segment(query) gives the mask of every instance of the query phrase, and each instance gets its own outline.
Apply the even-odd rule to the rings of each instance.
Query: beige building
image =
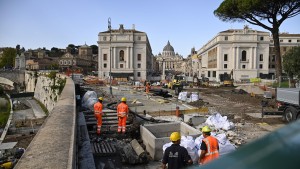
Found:
[[[212,39],[207,43],[197,52],[201,60],[201,68],[200,75],[207,77],[212,81],[222,81],[223,74],[230,74],[233,70],[233,77],[235,81],[247,81],[251,79],[249,78],[254,78],[269,74],[269,58],[270,36],[268,32],[264,32],[250,29],[247,25],[242,29],[232,29],[224,31],[219,33]]]
[[[71,68],[74,69],[79,69],[85,73],[86,72],[90,72],[94,70],[96,70],[97,62],[97,56],[94,55],[93,56],[91,47],[90,47],[86,44],[80,47],[79,48],[79,54],[72,54],[69,52],[68,52],[61,57],[58,62],[59,64],[59,66],[62,71],[66,71],[66,70]]]
[[[109,79],[109,75],[110,71],[113,79],[120,81],[126,81],[130,80],[135,81],[139,81],[148,80],[152,76],[153,70],[153,56],[151,46],[146,33],[136,30],[134,26],[130,29],[125,29],[122,23],[118,29],[113,29],[98,33],[98,48],[99,46],[98,55],[98,68],[99,72],[98,74],[99,78],[104,79]]]
[[[172,47],[169,41],[168,41],[166,46],[163,49],[162,53],[160,53],[156,56],[156,62],[158,69],[162,76],[162,80],[164,80],[165,76],[168,76],[168,78],[171,78],[171,75],[175,74],[179,74],[183,73],[184,70],[182,66],[183,66],[183,57],[177,53],[175,55],[175,52],[173,46]]]
[[[279,33],[280,51],[282,57],[287,51],[292,49],[292,48],[296,46],[300,46],[300,34],[293,34],[285,33],[281,33],[280,35]],[[269,71],[271,75],[275,75],[275,51],[273,38],[271,36],[270,41],[270,46],[269,63]],[[280,58],[283,60],[284,58],[285,57]]]

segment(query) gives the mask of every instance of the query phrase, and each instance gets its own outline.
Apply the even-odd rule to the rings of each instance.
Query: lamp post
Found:
[[[111,19],[109,16],[108,21],[108,28],[110,32],[110,67],[109,76],[110,84],[109,89],[111,96],[112,94],[112,84],[111,73],[112,59],[111,52],[112,54],[111,49]]]

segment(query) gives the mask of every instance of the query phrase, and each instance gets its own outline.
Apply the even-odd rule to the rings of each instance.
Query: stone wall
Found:
[[[56,105],[53,109],[50,116],[48,116],[43,125],[38,132],[26,150],[24,154],[17,164],[16,163],[15,169],[34,168],[58,168],[71,169],[76,168],[76,135],[76,111],[75,92],[75,88],[74,83],[71,78],[67,78],[65,86],[58,100]],[[45,78],[40,78],[40,82],[47,87]],[[44,88],[40,88],[35,91],[40,91],[40,96],[44,92]]]
[[[34,92],[34,98],[35,98],[45,105],[45,106],[50,113],[56,104],[59,98],[59,92],[58,85],[59,85],[58,81],[67,78],[63,75],[59,75],[55,78],[55,82],[54,84],[54,79],[50,79],[48,76],[48,73],[40,73],[36,74],[35,72],[31,71],[27,71],[25,75],[26,92]]]

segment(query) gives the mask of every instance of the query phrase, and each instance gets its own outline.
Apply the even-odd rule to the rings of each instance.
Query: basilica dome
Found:
[[[163,49],[163,51],[170,51],[174,52],[174,48],[171,46],[169,40],[167,44]]]

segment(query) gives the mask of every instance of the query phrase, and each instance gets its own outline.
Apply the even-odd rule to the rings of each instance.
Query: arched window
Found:
[[[119,59],[120,61],[124,61],[124,51],[122,49],[119,53]]]
[[[246,55],[246,51],[242,51],[242,61],[246,61],[246,57],[247,59]]]

